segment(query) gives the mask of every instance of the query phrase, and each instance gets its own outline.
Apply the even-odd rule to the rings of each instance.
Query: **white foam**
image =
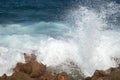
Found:
[[[68,37],[64,37],[61,39],[57,39],[50,36],[46,38],[46,35],[45,37],[37,34],[37,36],[32,36],[30,35],[36,31],[31,30],[33,29],[33,28],[28,31],[27,32],[28,27],[24,27],[21,29],[17,24],[17,28],[16,31],[9,31],[12,28],[3,28],[2,26],[1,34],[5,35],[0,35],[1,40],[0,41],[1,46],[0,49],[0,76],[4,73],[11,74],[11,69],[16,66],[15,65],[18,61],[24,62],[22,53],[25,52],[29,54],[31,53],[31,50],[35,50],[35,53],[37,56],[38,61],[41,61],[48,66],[53,66],[55,67],[62,64],[63,63],[67,63],[70,61],[74,62],[75,64],[79,66],[85,74],[86,75],[92,75],[95,70],[98,69],[105,69],[116,65],[112,62],[110,58],[113,56],[115,57],[119,57],[120,49],[119,51],[120,45],[120,37],[119,39],[120,33],[115,30],[104,30],[104,28],[109,28],[108,24],[106,20],[106,14],[95,11],[97,10],[87,8],[85,7],[78,7],[80,8],[75,10],[69,14],[73,22],[71,22],[74,27],[72,27],[70,33],[67,33],[64,35],[68,34],[70,36]],[[4,33],[5,29],[10,32],[6,35]],[[57,25],[53,25],[56,26],[60,26],[58,23]],[[20,34],[17,34],[17,31],[20,31],[20,32],[18,32]],[[47,23],[46,25],[52,25]],[[63,24],[62,27],[66,27]],[[49,27],[48,31],[51,28]],[[45,31],[45,29],[42,30]],[[21,32],[23,30],[25,31]],[[66,67],[69,68],[69,67],[70,66]],[[37,23],[36,24],[38,27]],[[45,27],[45,22],[44,25]],[[15,24],[14,27],[16,26]]]

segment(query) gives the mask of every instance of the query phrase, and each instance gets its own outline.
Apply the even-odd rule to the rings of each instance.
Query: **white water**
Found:
[[[98,69],[105,69],[116,65],[112,60],[111,62],[111,57],[119,57],[120,55],[120,36],[120,32],[116,30],[106,30],[106,28],[109,28],[109,23],[107,23],[106,16],[108,16],[107,11],[109,11],[108,9],[102,9],[102,11],[98,12],[96,10],[87,8],[85,7],[79,7],[79,8],[70,12],[71,24],[73,25],[70,30],[65,24],[51,23],[46,23],[42,24],[42,29],[43,33],[37,33],[37,36],[31,36],[31,34],[35,33],[36,30],[39,29],[39,26],[41,27],[41,23],[38,23],[37,28],[38,26],[38,28],[34,30],[32,26],[36,26],[37,23],[33,25],[29,28],[25,26],[18,24],[19,25],[12,25],[11,24],[12,28],[17,27],[14,32],[11,28],[7,26],[8,27],[3,27],[1,28],[1,32],[0,39],[1,37],[0,44],[1,44],[0,51],[0,74],[1,76],[4,72],[10,75],[12,73],[12,69],[18,61],[24,62],[23,55],[22,53],[25,52],[29,54],[33,51],[34,51],[37,56],[38,61],[42,61],[45,65],[54,67],[62,64],[63,63],[68,63],[68,61],[72,61],[73,62],[81,68],[85,75],[92,75],[95,70]],[[62,27],[62,29],[60,28],[54,29],[54,32],[56,29],[57,33],[60,29],[60,31],[62,35],[67,35],[70,37],[63,37],[58,39],[56,38],[51,37],[51,35],[46,35],[46,30],[49,31],[53,32],[53,30],[51,30],[53,26]],[[112,14],[116,13],[116,11],[118,7],[111,12],[112,13],[109,12],[109,16]],[[62,33],[61,31],[65,30],[63,29],[68,30],[70,31],[66,33]],[[9,31],[8,33],[4,33],[3,31],[7,31],[5,30]],[[43,26],[46,26],[47,24],[47,28],[44,28]],[[113,6],[109,6],[114,8],[114,4]],[[53,25],[50,28],[49,25]],[[62,70],[66,70],[65,68]]]

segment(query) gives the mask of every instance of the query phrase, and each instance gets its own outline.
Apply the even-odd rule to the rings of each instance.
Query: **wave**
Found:
[[[118,7],[108,14],[110,15],[106,14],[109,10],[102,7],[100,12],[95,9],[93,9],[86,7],[82,7],[80,6],[79,8],[71,11],[70,12],[66,18],[67,20],[69,20],[64,23],[47,22],[43,22],[32,24],[17,24],[1,25],[0,28],[0,74],[1,76],[4,72],[10,75],[12,71],[12,69],[18,61],[24,62],[23,58],[23,54],[24,52],[28,54],[32,53],[34,52],[37,56],[38,61],[42,61],[45,65],[50,66],[56,67],[62,64],[64,65],[61,66],[66,66],[68,67],[62,67],[62,70],[66,71],[70,67],[64,64],[64,63],[72,62],[76,65],[82,70],[85,75],[92,75],[95,69],[105,69],[111,66],[116,66],[116,65],[112,60],[111,62],[111,57],[119,57],[120,49],[119,51],[120,40],[119,35],[120,37],[120,32],[115,29],[116,28],[108,29],[111,28],[110,24],[108,20],[108,17],[115,14]],[[112,3],[107,6],[110,7],[115,8],[113,3]],[[112,24],[112,26],[117,26],[113,24]],[[111,5],[113,6],[108,6]]]

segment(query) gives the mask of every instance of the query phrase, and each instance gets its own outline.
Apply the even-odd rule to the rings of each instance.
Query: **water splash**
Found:
[[[110,30],[111,27],[108,20],[109,16],[113,15],[117,12],[115,11],[117,7],[110,12],[108,8],[103,8],[103,7],[99,10],[94,9],[86,7],[81,7],[81,5],[78,9],[72,10],[67,18],[72,26],[66,26],[66,24],[50,23],[40,23],[30,26],[24,26],[24,27],[16,25],[12,26],[16,28],[16,31],[12,30],[11,30],[10,26],[4,27],[2,27],[0,44],[1,44],[0,51],[0,68],[0,76],[4,73],[11,74],[12,71],[10,71],[15,65],[18,61],[24,62],[22,53],[25,52],[29,54],[34,50],[37,57],[38,61],[41,61],[48,66],[51,66],[56,67],[62,64],[64,64],[61,66],[68,66],[61,68],[64,70],[69,69],[69,66],[65,65],[65,63],[72,62],[76,65],[83,71],[85,75],[92,75],[95,70],[98,69],[105,69],[112,66],[117,66],[111,61],[111,57],[119,57],[120,49],[119,51],[120,40],[119,35],[120,37],[120,32],[115,29]],[[41,30],[42,28],[43,33],[39,32],[39,28]],[[110,6],[110,7],[114,8],[114,5]],[[8,33],[4,33],[7,29]],[[112,26],[116,26],[113,23]],[[106,14],[109,12],[110,15]],[[59,36],[62,34],[64,36]],[[46,33],[46,29],[47,27],[47,31]],[[55,35],[57,36],[53,36],[53,34]],[[58,34],[55,33],[58,32]]]

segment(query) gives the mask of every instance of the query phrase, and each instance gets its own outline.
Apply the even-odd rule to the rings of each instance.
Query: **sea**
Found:
[[[96,69],[101,69],[103,70],[108,68],[117,66],[120,62],[120,60],[119,59],[116,63],[113,58],[120,58],[120,0],[0,0],[0,75],[3,75],[5,72],[7,75],[11,75],[13,73],[13,69],[15,66],[17,62],[25,62],[23,54],[25,53],[29,55],[33,53],[37,56],[37,61],[41,62],[47,66],[48,67],[57,67],[61,66],[59,71],[65,71],[69,73],[73,72],[72,71],[70,65],[76,65],[79,70],[86,76],[92,75]]]

